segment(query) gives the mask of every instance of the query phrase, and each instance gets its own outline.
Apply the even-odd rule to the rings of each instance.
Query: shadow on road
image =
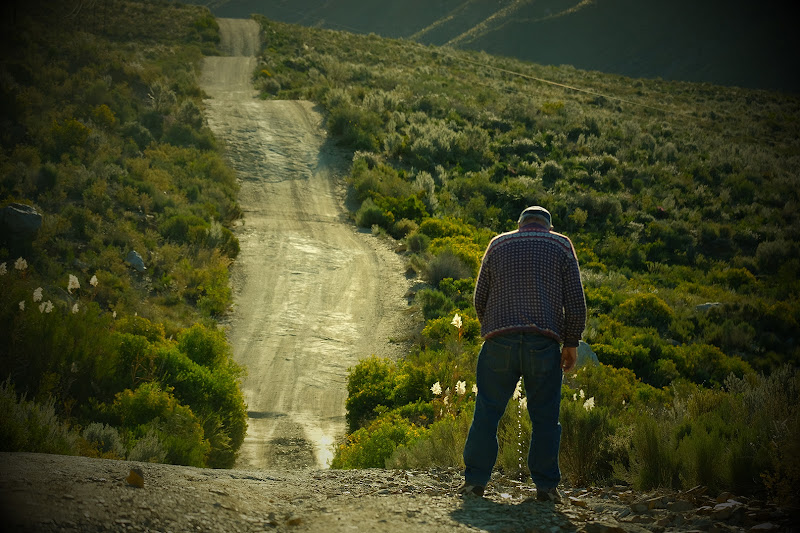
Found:
[[[499,502],[488,499],[468,496],[463,499],[459,508],[451,512],[450,516],[456,521],[465,525],[489,532],[514,532],[549,531],[553,530],[564,531],[574,531],[578,529],[565,514],[555,508],[554,504],[546,502],[541,502],[530,499],[519,503],[511,502]]]

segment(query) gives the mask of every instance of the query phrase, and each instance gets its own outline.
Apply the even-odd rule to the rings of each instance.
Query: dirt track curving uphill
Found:
[[[399,348],[389,343],[389,336],[402,337],[407,305],[403,297],[407,289],[400,259],[370,235],[358,232],[344,214],[342,176],[347,168],[347,154],[337,150],[326,137],[321,116],[310,101],[265,101],[257,98],[251,79],[260,45],[258,25],[253,20],[219,19],[224,57],[206,57],[200,84],[209,96],[205,103],[209,126],[226,145],[228,160],[238,174],[241,186],[239,201],[244,212],[243,224],[236,231],[242,250],[232,270],[235,306],[228,325],[236,360],[249,370],[242,385],[249,412],[249,427],[238,466],[245,468],[325,467],[332,457],[332,447],[345,433],[346,369],[370,354],[391,355]]]

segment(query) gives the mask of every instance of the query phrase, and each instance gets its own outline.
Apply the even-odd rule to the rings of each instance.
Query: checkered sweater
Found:
[[[571,241],[565,236],[548,230],[534,223],[517,230],[499,235],[490,242],[484,256],[475,289],[474,303],[481,326],[481,335],[486,339],[502,334],[516,332],[534,332],[551,337],[567,346],[578,346],[586,322],[586,307],[577,258]]]

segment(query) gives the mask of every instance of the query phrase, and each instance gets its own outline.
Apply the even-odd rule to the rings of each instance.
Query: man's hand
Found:
[[[577,361],[577,347],[563,347],[561,357],[561,366],[563,371],[568,372],[574,369]]]

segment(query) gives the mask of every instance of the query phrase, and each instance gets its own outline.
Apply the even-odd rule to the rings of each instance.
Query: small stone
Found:
[[[666,507],[669,511],[676,512],[686,512],[691,510],[695,507],[691,502],[684,500],[677,500],[672,502],[668,502]]]
[[[287,520],[286,524],[290,526],[298,526],[302,524],[303,522],[302,518],[297,516],[292,516]]]
[[[586,501],[572,496],[570,496],[569,499],[569,503],[574,506],[585,508],[587,505]]]
[[[604,521],[593,521],[585,523],[584,529],[586,533],[625,533],[625,529],[618,525],[620,524]]]
[[[133,468],[135,469],[131,469],[129,475],[125,479],[128,484],[134,487],[139,488],[144,488],[144,483],[143,474],[141,470],[137,468]]]
[[[722,503],[726,502],[734,497],[735,496],[731,493],[726,491],[721,493],[716,497],[717,504],[718,503]]]
[[[646,503],[649,509],[661,509],[665,508],[665,503],[663,497],[654,497],[647,500],[646,499]]]
[[[715,506],[711,514],[714,519],[719,520],[726,520],[732,516],[738,510],[743,508],[743,505],[739,502],[734,501],[736,500],[730,500],[724,503],[721,503]]]
[[[645,502],[637,502],[630,505],[631,510],[638,513],[645,512],[649,510],[649,505]]]
[[[749,531],[770,531],[779,527],[771,522],[765,522],[752,526]]]

